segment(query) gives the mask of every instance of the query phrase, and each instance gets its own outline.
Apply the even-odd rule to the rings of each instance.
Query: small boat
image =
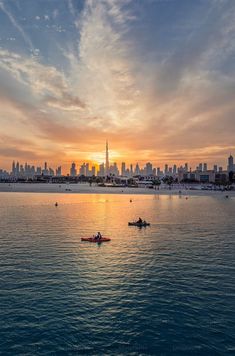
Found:
[[[143,227],[150,226],[150,223],[145,222],[139,223],[141,222],[128,222],[128,226],[132,226]]]
[[[56,208],[58,205],[57,201],[55,204]]]
[[[97,243],[106,242],[111,241],[111,239],[106,237],[103,237],[99,239],[97,239],[94,237],[84,237],[80,239],[82,240],[80,241],[85,241]]]

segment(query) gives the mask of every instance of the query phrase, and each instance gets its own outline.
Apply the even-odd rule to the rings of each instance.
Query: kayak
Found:
[[[95,237],[85,237],[80,239],[82,240],[80,241],[85,241],[97,243],[106,242],[112,240],[109,238],[103,237],[100,239],[99,240],[94,238]]]
[[[128,222],[129,227],[130,226],[134,226],[143,227],[150,226],[150,223],[144,222],[140,223],[136,222]]]

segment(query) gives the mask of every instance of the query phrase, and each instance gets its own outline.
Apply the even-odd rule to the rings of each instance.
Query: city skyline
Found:
[[[72,177],[84,175],[88,177],[95,176],[102,176],[102,177],[110,175],[117,176],[124,176],[131,177],[140,175],[141,176],[155,176],[159,177],[168,176],[177,176],[181,173],[202,172],[212,172],[217,173],[228,172],[235,172],[234,158],[231,154],[227,159],[227,167],[221,166],[215,163],[210,167],[207,162],[200,162],[196,167],[192,167],[188,162],[180,165],[174,164],[172,166],[167,163],[164,164],[164,167],[158,166],[155,167],[152,162],[146,162],[142,165],[138,162],[130,163],[129,165],[125,162],[118,163],[109,160],[109,149],[108,140],[106,140],[104,162],[98,165],[93,163],[82,161],[84,162],[80,165],[73,161],[68,172],[64,168],[62,173],[62,165],[53,168],[45,161],[43,165],[38,164],[28,164],[26,161],[23,165],[17,160],[13,160],[11,167],[11,170],[5,170],[0,167],[0,178],[1,178],[7,175],[14,177],[29,177],[31,178],[38,175],[59,176],[68,175]]]
[[[227,0],[221,1],[208,0],[202,1],[160,1],[104,0],[100,1],[84,0],[39,1],[30,6],[30,0],[14,1],[0,0],[0,78],[1,82],[0,99],[0,166],[9,169],[8,162],[16,158],[22,161],[38,162],[46,160],[56,166],[61,164],[69,169],[70,161],[80,162],[85,161],[100,163],[103,158],[103,144],[107,137],[112,144],[111,154],[113,161],[130,163],[141,157],[141,163],[151,161],[162,165],[166,162],[180,164],[187,160],[193,166],[200,162],[222,165],[227,154],[235,151],[234,132],[235,128],[234,75],[235,71],[233,38],[235,33],[235,2]]]

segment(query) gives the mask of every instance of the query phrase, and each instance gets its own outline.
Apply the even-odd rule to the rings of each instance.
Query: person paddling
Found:
[[[102,238],[102,236],[100,232],[99,231],[95,237],[96,240],[101,240]]]

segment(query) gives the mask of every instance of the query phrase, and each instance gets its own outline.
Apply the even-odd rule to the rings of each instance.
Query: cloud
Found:
[[[54,9],[52,13],[52,16],[54,20],[58,17],[59,13],[59,10],[58,9]]]
[[[40,58],[34,58],[8,50],[0,49],[0,68],[6,75],[1,93],[1,109],[4,113],[4,120],[11,116],[15,126],[19,128],[19,132],[25,132],[34,137],[37,143],[56,155],[56,151],[65,161],[68,157],[81,159],[82,152],[103,150],[103,142],[108,137],[114,150],[119,153],[120,160],[135,161],[151,160],[155,162],[189,160],[193,162],[199,159],[220,160],[227,150],[234,150],[235,108],[234,96],[235,90],[234,80],[235,24],[234,12],[235,4],[228,2],[207,1],[208,6],[200,5],[187,14],[187,32],[185,28],[185,18],[177,18],[177,12],[174,26],[169,23],[164,39],[165,43],[160,45],[156,40],[150,41],[151,33],[161,28],[157,22],[150,23],[151,14],[147,13],[147,19],[138,15],[146,10],[143,4],[139,3],[140,10],[138,14],[133,11],[135,2],[119,0],[107,0],[97,1],[87,0],[80,14],[71,0],[66,3],[74,22],[73,31],[65,41],[56,43],[63,55],[63,61],[56,60],[54,65],[47,63],[40,46]],[[174,46],[170,40],[173,34],[177,40]],[[148,2],[146,8],[150,8],[158,3]],[[141,40],[134,34],[135,30],[143,36]],[[23,143],[16,141],[16,147],[24,147]],[[57,18],[58,13],[57,9],[52,18]],[[29,146],[26,151],[32,151]]]
[[[104,1],[100,2],[92,1],[87,1],[85,7],[76,24],[79,31],[80,37],[78,53],[70,54],[71,73],[73,73],[73,81],[90,109],[92,116],[105,117],[107,124],[111,122],[115,126],[123,125],[123,116],[126,121],[131,120],[134,101],[138,95],[134,85],[134,77],[132,71],[130,57],[131,44],[125,40],[124,35],[127,30],[127,21],[129,21],[129,12],[123,9],[123,1]]]
[[[71,14],[71,15],[75,17],[76,16],[76,12],[74,7],[73,2],[72,0],[67,0],[69,10]]]
[[[19,82],[29,87],[30,91],[37,99],[41,98],[43,103],[47,103],[48,106],[58,107],[59,109],[72,110],[81,109],[85,107],[84,103],[76,96],[70,93],[70,86],[63,73],[58,71],[55,67],[40,64],[35,58],[29,58],[4,50],[0,50],[0,67],[9,73]]]
[[[45,97],[45,103],[49,106],[60,109],[64,110],[68,110],[71,111],[83,109],[85,108],[85,104],[77,97],[75,97],[66,93],[65,92],[61,98],[57,98],[52,96],[49,96]]]
[[[29,46],[32,51],[34,50],[34,47],[29,37],[25,32],[21,26],[20,26],[11,12],[7,9],[2,1],[0,1],[0,8],[8,17],[12,24],[18,31],[22,36],[25,41]]]

